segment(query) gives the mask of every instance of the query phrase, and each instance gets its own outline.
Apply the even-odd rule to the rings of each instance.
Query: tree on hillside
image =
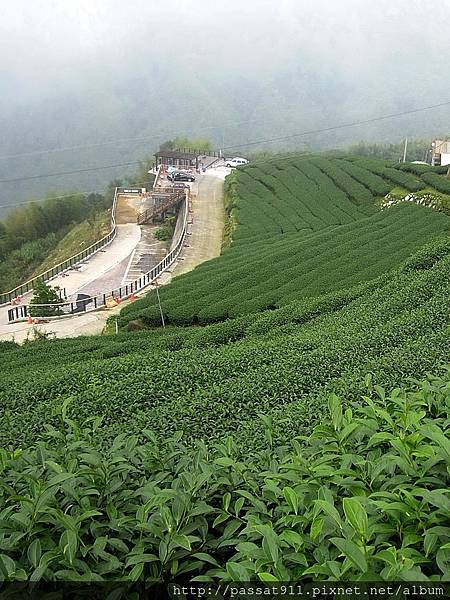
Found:
[[[20,246],[23,242],[34,239],[46,234],[48,230],[46,222],[46,218],[41,207],[38,203],[31,202],[25,207],[18,208],[9,213],[4,222],[6,231],[11,243],[10,246],[14,248]]]
[[[205,138],[200,137],[194,138],[189,138],[185,136],[178,136],[172,140],[168,140],[164,142],[160,145],[160,150],[171,150],[176,149],[191,148],[197,150],[201,152],[208,152],[212,150],[212,145],[210,141]]]
[[[3,260],[8,250],[7,230],[4,224],[0,221],[0,260]]]
[[[152,167],[155,161],[154,157],[151,154],[138,162],[138,166],[134,174],[125,178],[128,185],[138,185],[144,187],[148,187],[150,180],[150,176],[148,172]]]
[[[160,144],[159,150],[163,151],[166,150],[172,150],[175,148],[175,144],[174,140],[168,140]]]
[[[116,186],[117,187],[121,187],[125,185],[125,181],[119,178],[115,178],[109,182],[106,188],[105,193],[105,198],[106,208],[110,208],[112,205]]]

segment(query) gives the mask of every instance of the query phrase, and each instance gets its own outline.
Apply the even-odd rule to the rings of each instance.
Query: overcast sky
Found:
[[[215,147],[239,148],[239,154],[256,147],[247,143],[391,114],[450,100],[450,0],[427,2],[419,0],[204,0],[2,0],[0,31],[0,179],[123,163],[151,155],[162,140],[178,135],[207,136]],[[450,106],[395,119],[311,136],[295,137],[290,146],[303,148],[304,142],[315,148],[341,147],[362,139],[374,141],[401,141],[405,135],[429,139],[450,133]],[[0,193],[0,204],[68,188],[89,190],[125,173],[121,168],[62,178],[9,183]],[[143,142],[97,146],[103,141],[143,137]],[[261,149],[279,150],[289,147],[284,143],[261,145]],[[35,154],[40,149],[58,149],[54,154]],[[96,144],[86,152],[85,144]],[[66,148],[84,146],[77,151]]]
[[[344,77],[365,85],[371,81],[375,89],[397,87],[394,79],[400,77],[407,93],[431,95],[422,88],[442,80],[441,89],[449,85],[448,60],[450,53],[450,1],[428,3],[416,0],[247,0],[44,0],[3,0],[0,24],[2,101],[4,105],[38,101],[44,96],[63,94],[82,85],[94,93],[114,77],[148,77],[154,63],[172,65],[175,59],[186,68],[223,71],[224,77],[237,72],[262,81],[279,68],[312,66],[325,76],[338,72]],[[362,96],[369,90],[355,87]]]

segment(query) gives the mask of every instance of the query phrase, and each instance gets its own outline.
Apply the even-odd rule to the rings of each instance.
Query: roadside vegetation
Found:
[[[35,270],[32,274],[32,277],[38,275],[44,271],[74,255],[94,243],[110,231],[111,223],[111,214],[107,209],[94,214],[91,218],[76,225],[67,233],[53,250],[49,252],[45,259]]]
[[[175,229],[177,219],[176,215],[174,216],[170,216],[166,218],[159,228],[155,230],[154,235],[155,239],[162,241],[171,241],[173,237]]]
[[[89,245],[89,241],[100,231],[104,229],[104,223],[108,220],[107,209],[111,203],[110,195],[91,194],[87,195],[73,194],[66,197],[50,197],[42,203],[31,203],[24,207],[16,209],[10,213],[0,225],[0,290],[7,291],[30,277],[37,272],[41,272],[47,264],[51,266],[57,264],[59,255],[67,258],[82,249],[79,242]],[[73,252],[76,241],[78,239],[78,248]]]

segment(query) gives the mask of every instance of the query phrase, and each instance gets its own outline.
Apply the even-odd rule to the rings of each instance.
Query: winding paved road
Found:
[[[223,189],[223,180],[230,170],[223,167],[219,167],[199,176],[193,187],[193,220],[189,228],[190,234],[187,238],[187,245],[171,272],[164,273],[159,280],[161,284],[167,283],[175,276],[191,270],[199,264],[220,254],[224,222]],[[118,233],[115,239],[109,246],[92,257],[81,269],[70,271],[69,276],[55,278],[50,284],[65,287],[68,296],[81,291],[97,289],[105,291],[120,286],[131,257],[141,238],[141,229],[136,225],[129,223],[118,225]],[[59,337],[70,337],[101,333],[109,316],[120,311],[120,307],[113,309],[105,309],[53,321],[37,326],[40,331]],[[20,343],[32,334],[33,326],[24,322],[7,324],[7,311],[9,307],[0,307],[0,340],[13,340]]]

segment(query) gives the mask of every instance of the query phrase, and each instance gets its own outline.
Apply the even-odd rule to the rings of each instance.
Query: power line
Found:
[[[151,141],[155,139],[176,137],[180,135],[179,132],[159,132],[149,137],[123,138],[119,138],[103,142],[76,145],[57,148],[50,148],[21,153],[0,156],[1,160],[61,152],[113,145],[127,142],[142,143]],[[396,114],[372,119],[321,130],[318,132],[324,132],[340,128],[382,120],[405,114],[409,114],[443,106],[450,104],[450,100],[442,103]],[[201,132],[213,130],[223,131],[224,127],[233,126],[237,127],[266,120],[261,118],[237,122],[238,121],[230,121],[219,126],[214,125],[202,127],[197,131]],[[273,141],[281,140],[317,132],[313,131],[311,132],[305,132],[282,138],[277,138]],[[224,149],[241,147],[258,143],[265,143],[264,142],[253,142],[246,144],[232,146]],[[295,109],[285,109],[277,112],[280,113],[293,112]]]
[[[105,188],[98,190],[73,191],[74,192],[56,196],[52,195],[38,199],[32,199],[16,202],[17,203],[0,204],[0,209],[11,206],[14,207],[26,204],[37,203],[43,202],[47,200],[51,200],[68,198],[81,195],[100,194],[105,195]],[[143,186],[149,182],[132,182],[134,183],[128,187]]]
[[[450,101],[446,101],[441,103],[391,114],[353,122],[313,130],[309,130],[288,135],[252,141],[242,144],[238,144],[222,148],[222,150],[241,148],[280,141],[284,141],[308,135],[319,134],[381,121],[437,108],[450,105]],[[82,173],[134,165],[138,165],[140,161],[135,161],[131,162],[81,169],[30,176],[0,180],[0,184],[7,183],[14,183],[24,181],[31,180]]]
[[[168,139],[180,136],[179,132],[161,132],[154,134],[150,137],[122,138],[118,138],[110,141],[100,142],[55,148],[50,148],[26,152],[0,156],[0,160],[55,153],[76,150],[80,150],[129,142],[139,143],[138,142],[146,143],[153,140],[164,138]],[[263,118],[253,119],[238,122],[234,120],[218,125],[206,126],[196,130],[202,132],[213,130],[223,131],[225,127],[232,126],[238,127],[244,125],[264,121],[267,119]],[[285,109],[278,112],[284,113],[288,112],[292,112],[296,109]]]
[[[0,183],[8,183],[19,182],[44,178],[60,176],[85,172],[89,172],[103,170],[105,169],[121,167],[139,164],[140,161],[134,161],[132,162],[123,163],[112,165],[105,165],[97,167],[93,167],[60,172],[45,174],[36,175],[17,178],[0,180]]]
[[[17,203],[0,204],[0,209],[11,206],[15,207],[26,204],[37,203],[47,200],[61,199],[68,198],[79,195],[85,195],[97,193],[102,194],[104,193],[104,190],[92,190],[88,191],[76,191],[72,193],[65,194],[56,196],[49,196],[44,198],[36,199],[32,199],[16,202]]]
[[[361,125],[394,118],[437,108],[444,106],[450,105],[450,101],[446,101],[446,102],[401,112],[348,123],[315,130],[306,131],[286,136],[282,136],[274,138],[254,141],[243,144],[235,145],[223,148],[225,150],[251,146],[260,144],[286,140],[307,135],[322,133]]]

